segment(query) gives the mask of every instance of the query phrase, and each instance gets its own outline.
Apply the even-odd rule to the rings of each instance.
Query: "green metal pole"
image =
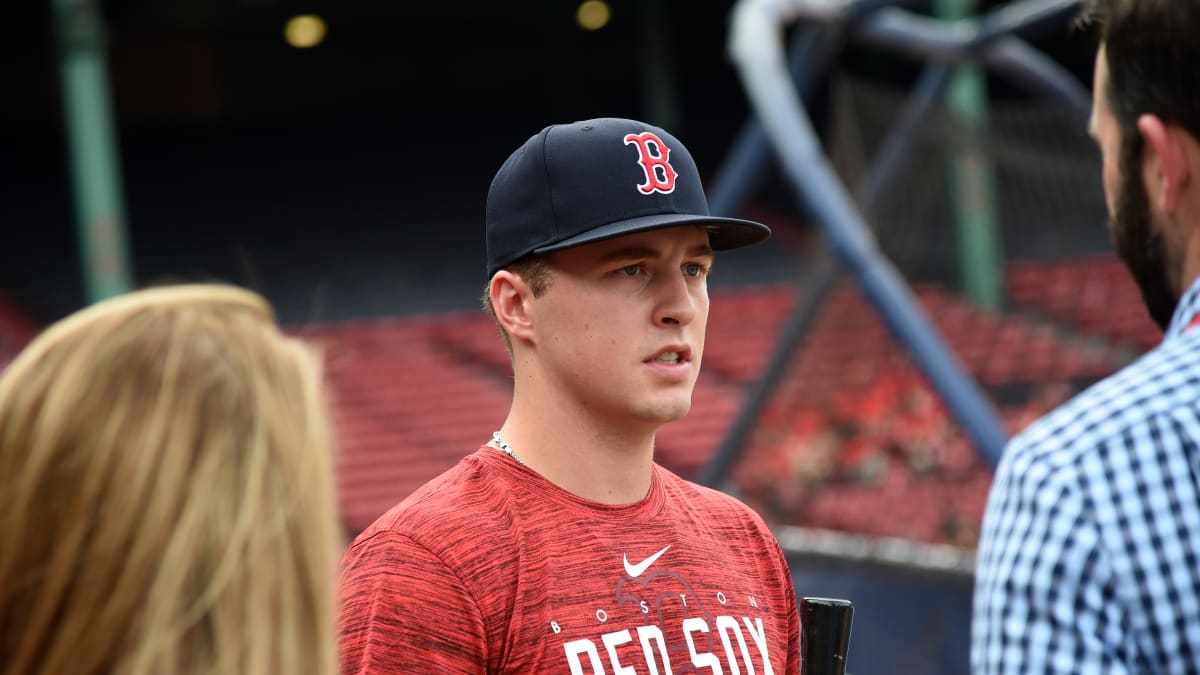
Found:
[[[73,186],[78,237],[87,301],[93,302],[129,291],[132,286],[121,184],[121,176],[106,66],[104,32],[97,0],[55,0],[54,9],[60,55],[64,113]]]
[[[984,71],[977,62],[968,61],[960,64],[947,92],[947,107],[954,131],[949,166],[949,179],[951,198],[958,230],[959,271],[965,295],[978,306],[997,309],[1003,304],[1003,258],[995,200],[994,175],[984,141],[988,130],[988,96]],[[935,0],[935,12],[941,19],[954,20],[969,18],[976,9],[976,0]]]

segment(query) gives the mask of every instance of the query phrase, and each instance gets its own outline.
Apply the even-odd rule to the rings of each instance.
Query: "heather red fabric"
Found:
[[[650,494],[637,504],[610,507],[568,494],[494,448],[484,447],[412,494],[359,535],[345,554],[341,575],[343,673],[568,673],[630,675],[637,673],[799,673],[799,620],[791,578],[781,549],[759,516],[731,496],[690,483],[655,464]]]

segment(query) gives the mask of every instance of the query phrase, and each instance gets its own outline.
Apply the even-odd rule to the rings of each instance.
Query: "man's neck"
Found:
[[[500,430],[502,437],[527,466],[561,488],[584,499],[614,505],[634,503],[644,498],[649,491],[652,472],[654,431],[617,431],[585,415],[573,415],[564,410],[547,409],[539,406],[536,411],[528,410],[515,400],[508,418]]]

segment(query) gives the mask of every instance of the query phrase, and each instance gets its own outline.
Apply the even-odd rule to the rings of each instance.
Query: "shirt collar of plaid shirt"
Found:
[[[1200,322],[1200,277],[1197,277],[1183,294],[1177,305],[1165,335],[1164,340],[1172,339],[1179,336]]]

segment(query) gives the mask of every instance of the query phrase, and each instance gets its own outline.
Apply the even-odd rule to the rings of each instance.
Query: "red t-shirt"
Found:
[[[799,619],[792,582],[782,550],[759,516],[731,496],[693,484],[655,465],[649,495],[637,504],[612,506],[581,499],[561,489],[499,451],[486,446],[412,494],[359,535],[344,556],[341,578],[343,673],[553,673],[624,675],[652,673],[799,673]]]

